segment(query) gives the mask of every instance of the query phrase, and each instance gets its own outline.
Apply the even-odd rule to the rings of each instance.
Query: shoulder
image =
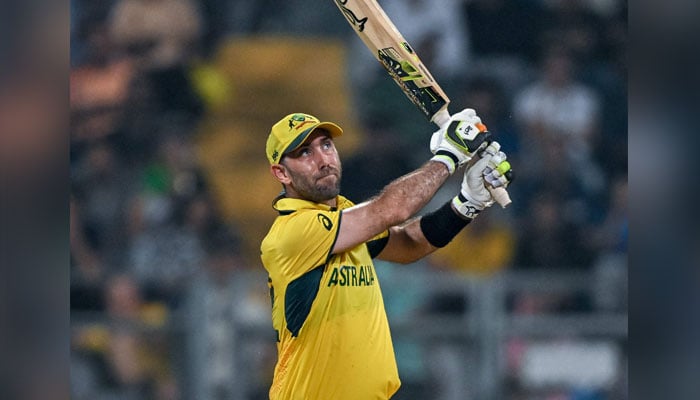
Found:
[[[262,247],[263,251],[273,249],[285,251],[296,251],[309,246],[315,242],[334,239],[337,233],[341,217],[341,211],[333,211],[307,209],[303,210],[298,210],[290,214],[277,217],[267,235],[263,240]]]

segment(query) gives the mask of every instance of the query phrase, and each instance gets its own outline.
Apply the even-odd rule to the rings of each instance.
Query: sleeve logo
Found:
[[[317,219],[319,220],[326,230],[330,231],[332,229],[333,225],[330,219],[330,218],[323,214],[319,213],[318,215],[317,213]]]

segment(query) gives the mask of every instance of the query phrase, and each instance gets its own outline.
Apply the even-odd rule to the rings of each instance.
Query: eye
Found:
[[[307,156],[311,154],[311,150],[307,147],[307,148],[300,149],[299,154],[299,156]]]
[[[331,140],[327,140],[322,143],[323,150],[324,149],[331,149],[333,147],[332,142]]]

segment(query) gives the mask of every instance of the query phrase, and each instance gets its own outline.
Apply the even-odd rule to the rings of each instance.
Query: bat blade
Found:
[[[376,1],[334,0],[336,4],[355,31],[376,58],[382,65],[413,104],[430,120],[439,124],[443,123],[445,114],[449,117],[447,110],[450,100],[420,59],[413,49],[404,38]]]
[[[333,0],[357,34],[409,99],[429,120],[440,127],[450,119],[448,108],[450,100],[415,52],[383,10],[376,0]],[[511,203],[508,193],[502,186],[498,188],[489,188],[495,200],[504,208]]]

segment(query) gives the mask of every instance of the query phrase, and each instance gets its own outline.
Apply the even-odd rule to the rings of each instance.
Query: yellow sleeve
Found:
[[[286,261],[279,264],[283,274],[291,277],[298,276],[306,272],[326,263],[337,238],[342,213],[338,211],[310,210],[296,212],[289,217],[282,232],[278,237],[279,255]]]

